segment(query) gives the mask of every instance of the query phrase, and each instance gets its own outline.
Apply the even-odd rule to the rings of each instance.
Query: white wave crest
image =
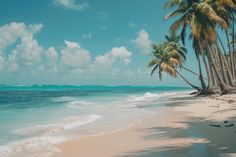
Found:
[[[37,137],[20,141],[18,142],[10,143],[4,146],[0,146],[0,156],[3,157],[47,157],[51,155],[55,152],[59,152],[61,150],[59,150],[52,145],[58,144],[66,140],[66,138],[62,137],[45,136],[43,137]]]
[[[76,101],[71,101],[67,103],[67,107],[73,108],[77,108],[84,105],[93,105],[93,103],[91,102],[84,101],[80,101],[74,100]]]
[[[24,128],[18,129],[12,132],[15,134],[29,136],[35,136],[50,135],[54,133],[59,133],[68,130],[76,128],[93,122],[97,120],[102,117],[99,115],[88,115],[90,116],[80,117],[69,117],[64,119],[59,122],[51,124],[43,125],[38,125]]]
[[[18,156],[27,157],[45,157],[49,156],[54,152],[60,151],[53,146],[54,145],[60,143],[68,139],[68,137],[62,136],[61,135],[66,131],[73,129],[75,129],[81,126],[94,122],[100,118],[102,117],[99,115],[88,115],[90,116],[78,117],[69,117],[64,119],[59,122],[53,124],[43,125],[38,125],[30,127],[18,129],[11,133],[15,134],[32,137],[24,140],[16,141],[18,142],[13,142],[3,146],[0,146],[0,157],[20,157]]]
[[[150,93],[148,92],[143,95],[139,96],[130,96],[128,99],[128,101],[125,106],[128,107],[135,107],[147,105],[150,103],[154,102],[160,99],[161,98],[172,96],[177,94],[173,92],[156,93]]]
[[[175,93],[171,93],[167,92],[163,93],[150,93],[148,92],[143,95],[141,96],[131,96],[130,99],[131,97],[130,101],[137,101],[135,102],[140,101],[147,101],[159,99],[161,97],[169,96],[177,94]]]
[[[62,97],[52,98],[51,101],[56,102],[67,102],[76,100],[76,98],[74,97],[64,96]]]

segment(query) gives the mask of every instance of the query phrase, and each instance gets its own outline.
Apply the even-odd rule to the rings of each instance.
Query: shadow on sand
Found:
[[[210,126],[210,124],[215,123],[210,121],[204,121],[201,119],[197,119],[192,117],[188,117],[189,122],[176,122],[179,123],[184,123],[189,127],[185,128],[181,128],[159,127],[148,128],[139,130],[135,130],[138,131],[145,132],[146,136],[145,135],[144,140],[159,140],[161,141],[171,139],[171,140],[189,138],[196,138],[196,140],[200,138],[206,139],[208,142],[199,143],[195,143],[187,145],[167,145],[160,147],[149,148],[144,150],[140,150],[131,152],[127,152],[122,156],[118,157],[223,157],[221,156],[227,157],[231,154],[236,154],[236,130],[235,123],[236,118],[227,120],[235,126],[226,128],[226,127],[219,128]],[[182,105],[178,103],[170,104],[167,106],[178,105]]]

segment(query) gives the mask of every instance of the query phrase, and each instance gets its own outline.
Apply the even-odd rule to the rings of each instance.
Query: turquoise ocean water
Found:
[[[167,101],[169,96],[174,95],[180,92],[184,92],[189,90],[188,88],[172,87],[150,87],[118,86],[52,86],[48,85],[16,86],[10,86],[2,85],[0,88],[0,156],[9,157],[19,156],[30,157],[37,156],[36,151],[49,152],[39,156],[48,156],[50,152],[57,151],[52,145],[66,140],[78,138],[82,136],[101,134],[106,132],[119,130],[129,126],[137,122],[141,119],[149,116],[153,113],[153,109],[157,108],[163,103]]]

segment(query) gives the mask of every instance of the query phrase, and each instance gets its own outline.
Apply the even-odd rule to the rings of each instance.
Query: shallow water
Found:
[[[73,138],[78,138],[84,135],[94,135],[106,132],[119,130],[129,126],[137,122],[143,118],[150,116],[153,112],[153,108],[157,108],[164,102],[168,100],[168,96],[174,95],[182,91],[190,90],[186,88],[162,87],[136,87],[124,86],[120,87],[104,86],[0,86],[0,156],[25,156],[37,156],[38,152],[48,150],[48,153],[56,150],[51,145]],[[49,155],[46,152],[45,156]]]

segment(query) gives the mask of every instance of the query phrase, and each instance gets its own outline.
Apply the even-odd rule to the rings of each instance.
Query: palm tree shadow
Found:
[[[147,134],[144,138],[144,140],[153,140],[170,139],[175,140],[182,138],[191,138],[195,139],[204,138],[209,142],[204,142],[194,143],[187,145],[168,145],[164,147],[156,147],[130,152],[126,152],[122,157],[217,157],[224,156],[231,153],[236,153],[236,144],[235,140],[236,134],[236,127],[224,128],[217,128],[209,126],[212,122],[208,121],[203,123],[199,122],[178,122],[181,123],[188,123],[189,128],[179,128],[161,127],[157,127],[142,129],[136,131],[141,131]]]

